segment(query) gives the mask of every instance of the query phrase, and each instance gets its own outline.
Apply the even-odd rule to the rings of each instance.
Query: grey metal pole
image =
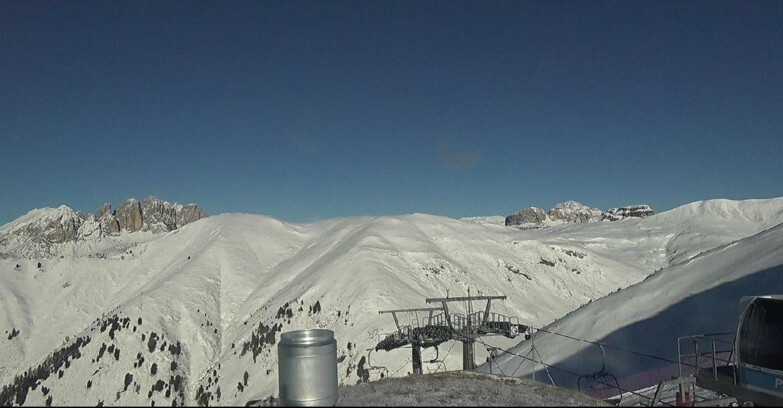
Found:
[[[412,350],[413,374],[422,374],[421,346],[417,343],[412,344]]]
[[[472,340],[464,339],[463,342],[463,371],[471,371],[475,369],[474,356],[474,343]]]

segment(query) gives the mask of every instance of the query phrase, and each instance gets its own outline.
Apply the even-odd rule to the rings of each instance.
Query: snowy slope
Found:
[[[465,217],[459,218],[460,221],[482,224],[496,225],[503,226],[505,225],[505,216],[487,216]]]
[[[547,326],[545,330],[576,338],[608,344],[606,370],[621,379],[673,365],[662,360],[621,351],[617,348],[643,353],[677,362],[677,337],[693,334],[735,332],[739,314],[737,303],[742,296],[783,293],[783,223],[759,233],[706,251],[692,258],[657,272],[642,282],[586,305]],[[537,332],[534,337],[536,349],[545,363],[579,374],[594,373],[601,367],[600,349],[593,345],[545,332]],[[780,213],[780,208],[772,206],[722,201],[693,204],[682,207],[660,218],[670,222],[705,215],[706,219],[759,220]],[[530,376],[534,365],[508,353],[497,358],[502,370],[517,376]],[[550,372],[556,384],[576,388],[578,378],[553,368]],[[524,341],[509,351],[523,356],[531,349],[531,341]],[[479,371],[488,371],[489,367],[484,365]],[[539,372],[539,379],[546,378]]]
[[[334,329],[338,342],[339,373],[342,384],[357,383],[360,371],[369,369],[371,380],[382,374],[401,376],[410,370],[408,350],[367,353],[394,325],[392,318],[378,315],[378,310],[425,306],[425,297],[474,293],[508,295],[508,301],[493,303],[493,311],[520,317],[521,322],[541,327],[588,302],[635,283],[686,254],[697,254],[781,223],[781,198],[750,203],[732,201],[717,205],[718,209],[737,208],[739,214],[704,206],[701,212],[684,207],[641,220],[567,225],[532,231],[473,223],[422,214],[332,219],[312,224],[293,224],[263,216],[230,213],[209,217],[162,235],[136,232],[89,242],[76,242],[59,256],[45,259],[0,259],[0,344],[0,383],[9,384],[29,370],[41,366],[41,371],[27,375],[36,386],[24,395],[25,403],[43,405],[50,396],[53,404],[87,404],[160,405],[204,403],[237,405],[276,394],[276,341],[281,331],[316,327]],[[445,358],[445,369],[458,369],[462,361],[456,350]],[[498,346],[509,347],[517,341],[495,337]],[[425,364],[425,372],[444,369],[442,364]],[[451,341],[441,346],[440,358],[454,345]],[[422,357],[429,361],[436,353],[428,348]],[[487,353],[477,349],[477,361],[482,361]],[[24,394],[20,387],[8,395]],[[722,215],[721,226],[712,225]]]

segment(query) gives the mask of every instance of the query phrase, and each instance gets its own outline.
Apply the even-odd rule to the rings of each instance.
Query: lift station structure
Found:
[[[469,371],[475,369],[474,354],[474,343],[481,336],[502,335],[509,338],[514,338],[527,331],[528,326],[519,324],[519,318],[491,312],[491,300],[506,300],[506,295],[486,296],[469,296],[465,297],[426,298],[426,303],[440,304],[440,307],[435,307],[389,310],[380,311],[379,314],[391,314],[394,319],[397,331],[388,335],[378,343],[375,349],[388,351],[410,345],[412,349],[413,373],[422,374],[421,347],[436,347],[445,341],[456,340],[463,343],[463,370]],[[455,302],[464,302],[468,305],[466,313],[453,313],[449,308],[449,304]],[[411,325],[401,325],[399,317],[400,313],[413,313],[417,316]],[[486,301],[485,307],[476,311],[472,310],[472,301]],[[428,315],[420,320],[417,315],[425,311]]]

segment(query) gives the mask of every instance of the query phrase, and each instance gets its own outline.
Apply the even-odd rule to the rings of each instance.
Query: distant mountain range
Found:
[[[155,197],[149,197],[142,203],[133,198],[126,200],[114,211],[110,203],[103,204],[95,214],[84,215],[65,205],[54,208],[37,209],[0,228],[0,255],[33,256],[53,256],[65,244],[98,239],[109,236],[117,236],[123,232],[148,231],[154,233],[168,232],[208,216],[206,212],[196,204],[183,205],[160,200]]]
[[[228,214],[208,216],[195,205],[181,206],[153,200],[127,201],[114,211],[105,206],[94,215],[81,216],[66,206],[35,210],[0,228],[0,401],[0,405],[241,405],[277,394],[276,344],[282,332],[305,328],[333,329],[338,342],[338,375],[342,385],[389,376],[400,377],[410,371],[410,350],[370,351],[386,334],[396,330],[394,321],[378,311],[425,306],[424,298],[476,294],[505,294],[508,300],[493,302],[492,311],[519,318],[521,323],[542,328],[586,304],[594,305],[607,295],[669,270],[688,275],[686,265],[722,248],[755,251],[753,241],[739,241],[783,223],[783,198],[764,200],[707,200],[653,215],[616,222],[561,222],[548,228],[527,230],[421,214],[331,219],[311,224],[295,224],[260,215]],[[461,368],[461,354],[453,341],[442,344],[437,352],[431,348],[423,350],[424,373]],[[508,350],[522,338],[484,337],[487,342]],[[563,205],[561,219],[579,219],[578,210]],[[403,315],[399,324],[416,324],[421,316]],[[477,346],[476,361],[482,363],[489,353]],[[778,255],[780,247],[765,245],[766,250]],[[670,280],[679,273],[667,272]],[[721,247],[736,241],[736,247]]]
[[[692,203],[638,222],[638,226],[646,225],[655,228],[677,227],[678,231],[666,246],[681,246],[672,253],[681,251],[696,234],[707,235],[736,230],[738,225],[758,225],[758,229],[747,230],[730,241],[718,239],[705,246],[705,250],[671,258],[670,265],[655,272],[642,281],[583,306],[546,326],[534,335],[536,350],[549,365],[558,368],[548,370],[557,385],[577,389],[577,377],[566,373],[590,374],[602,367],[620,380],[620,387],[633,391],[641,387],[652,386],[676,372],[678,337],[710,333],[736,333],[740,311],[737,304],[742,296],[783,294],[783,198],[767,200],[714,200]],[[500,352],[494,369],[520,376],[529,376],[538,371],[539,378],[547,378],[541,367],[521,358],[530,351],[533,341],[524,341],[505,352]],[[606,358],[602,361],[600,349],[581,340],[603,343]],[[478,371],[489,372],[490,366],[484,365]],[[639,398],[629,393],[626,397]]]
[[[649,216],[655,213],[649,205],[637,205],[614,208],[603,211],[597,208],[590,207],[575,201],[565,201],[567,202],[558,204],[547,212],[537,207],[528,207],[505,217],[504,224],[508,226],[517,226],[521,228],[539,228],[568,223],[584,223],[600,221],[617,221],[629,218],[640,218]]]

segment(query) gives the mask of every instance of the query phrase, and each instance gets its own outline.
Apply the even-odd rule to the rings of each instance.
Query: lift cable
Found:
[[[528,352],[523,358],[523,360],[522,360],[511,374],[512,378],[514,375],[521,366],[528,358],[527,357],[533,352],[532,347]]]
[[[489,354],[489,358],[493,361],[494,361],[497,367],[501,372],[501,373],[504,377],[506,376],[502,369],[495,359],[495,357],[493,354],[493,350],[500,349],[497,347],[487,346],[486,344],[483,340],[480,335],[477,335],[480,340],[480,341],[485,347],[485,348]]]
[[[441,362],[445,372],[447,370],[445,363],[445,360],[448,356],[456,344],[458,342],[454,341],[444,357],[440,360],[436,361]],[[435,371],[436,374],[439,370],[441,366],[438,366]],[[434,362],[432,359],[430,362]]]
[[[395,375],[412,361],[411,360],[409,357],[408,361],[407,359],[404,364],[391,375],[389,376],[390,378],[394,376]]]
[[[592,344],[615,350],[649,358],[667,362],[675,364],[679,364],[679,362],[671,359],[631,350],[609,345],[605,343],[601,343],[593,341],[582,339],[575,337],[551,331],[541,328],[534,328],[530,328],[547,333],[548,333],[570,339],[576,341]]]
[[[581,375],[572,371],[565,369],[549,364],[542,362],[544,361],[535,360],[535,357],[531,358],[524,356],[503,348],[498,348],[507,353],[533,362],[541,364],[545,367],[551,368],[564,373],[578,378]],[[616,388],[621,391],[632,394],[649,400],[653,399],[651,397],[637,393],[636,391],[626,389],[600,380],[596,380],[596,382],[612,388]],[[483,341],[478,341],[483,344],[486,345]]]

